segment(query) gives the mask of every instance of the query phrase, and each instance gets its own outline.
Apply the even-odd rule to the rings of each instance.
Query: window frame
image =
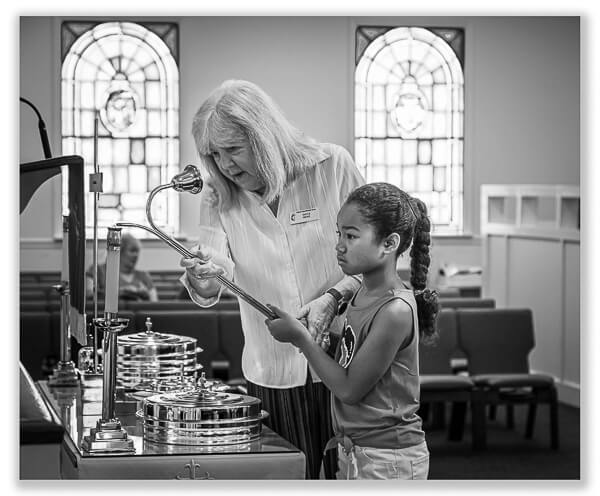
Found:
[[[175,70],[173,79],[164,80],[167,89],[173,87],[174,96],[169,108],[174,109],[175,134],[160,135],[161,142],[166,138],[169,142],[169,148],[174,151],[175,159],[171,164],[170,152],[160,167],[161,170],[159,184],[167,182],[178,169],[181,160],[180,97],[181,81],[179,40],[180,34],[180,27],[178,22],[168,20],[142,21],[125,17],[120,18],[98,18],[93,20],[59,19],[56,24],[59,35],[59,50],[61,62],[56,70],[58,83],[59,106],[57,119],[58,139],[62,148],[65,137],[63,133],[63,68],[66,56],[73,45],[86,33],[100,25],[114,23],[128,23],[135,24],[144,28],[157,37],[166,46],[166,51],[170,56]],[[163,229],[174,237],[180,237],[181,229],[180,208],[178,196],[171,189],[163,193],[161,200],[168,206],[168,210],[164,226],[158,219],[154,220]],[[85,230],[92,229],[93,202],[89,202],[86,217],[88,225]],[[63,207],[63,186],[59,184],[58,199],[58,208],[62,213]],[[147,240],[155,239],[142,230],[135,233],[139,238]],[[55,239],[62,239],[62,230],[59,226],[55,226]],[[164,118],[169,118],[169,112],[174,112],[164,107],[159,112],[168,112]],[[86,185],[85,190],[86,197],[94,197]],[[92,160],[87,159],[86,176],[90,177],[87,171]],[[110,133],[109,138],[119,138],[118,134]],[[85,237],[89,242],[92,238],[93,232]],[[148,49],[154,51],[153,45],[148,44]],[[162,56],[158,56],[158,61],[165,60]],[[150,187],[148,194],[157,185]],[[144,214],[144,222],[140,223],[147,224]],[[133,138],[126,136],[129,141]]]
[[[479,212],[473,209],[477,206],[479,192],[475,183],[476,176],[473,166],[473,160],[474,150],[473,143],[476,130],[473,107],[475,93],[473,65],[474,52],[473,47],[473,27],[469,17],[456,17],[452,18],[452,28],[463,30],[464,36],[464,87],[463,174],[463,212],[462,233],[448,233],[432,232],[432,237],[442,240],[463,240],[468,243],[477,236],[478,228]],[[351,83],[348,94],[348,103],[350,110],[350,122],[348,128],[348,141],[353,154],[355,141],[355,75],[357,51],[356,46],[356,30],[366,26],[375,29],[387,30],[399,27],[419,27],[432,30],[448,24],[448,18],[437,18],[433,16],[419,16],[401,17],[393,16],[383,17],[354,17],[349,20],[349,30],[348,37],[351,47],[349,51],[349,63],[347,73]]]

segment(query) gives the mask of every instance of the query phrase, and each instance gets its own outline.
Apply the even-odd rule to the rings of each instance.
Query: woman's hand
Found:
[[[304,305],[299,311],[297,317],[299,319],[306,319],[308,330],[312,337],[318,341],[323,333],[327,331],[333,319],[337,314],[338,307],[337,303],[332,295],[326,293]]]
[[[308,330],[299,320],[275,306],[271,305],[266,305],[279,317],[275,319],[268,319],[264,322],[274,338],[281,342],[287,342],[292,344],[297,347],[301,347],[304,340],[312,340]]]
[[[225,273],[225,269],[211,261],[212,256],[209,254],[207,249],[203,247],[199,247],[191,252],[196,256],[193,258],[181,258],[180,265],[186,269],[188,280],[205,280],[214,278],[218,275]]]

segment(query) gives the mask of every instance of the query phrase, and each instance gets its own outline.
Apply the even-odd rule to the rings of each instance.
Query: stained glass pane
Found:
[[[431,140],[420,140],[418,143],[418,162],[422,164],[428,164],[432,162],[431,144]]]
[[[398,139],[389,139],[385,140],[386,154],[386,162],[391,169],[401,168],[403,162],[402,159],[402,140]]]
[[[179,147],[179,139],[174,139],[167,142],[168,151],[167,158],[168,163],[167,168],[168,175],[169,177],[177,172],[178,172],[179,162],[180,164]]]
[[[417,167],[417,172],[418,192],[429,192],[433,190],[433,168],[428,165],[421,165]]]
[[[161,85],[157,82],[148,82],[146,85],[146,105],[150,108],[161,108]]]
[[[148,138],[146,141],[146,165],[162,165],[162,140],[157,138]]]
[[[138,66],[136,68],[129,73],[129,80],[133,82],[144,82],[146,78],[146,74],[143,68],[142,68]]]
[[[104,209],[98,209],[98,224],[105,226],[109,226],[113,225],[121,219],[120,212],[116,209],[102,208]]]
[[[403,140],[403,164],[406,166],[416,165],[418,161],[418,144],[417,140]]]
[[[77,80],[82,81],[91,81],[95,80],[98,72],[97,66],[87,61],[82,59],[77,66],[76,73],[75,75]]]
[[[451,144],[446,140],[437,139],[439,140],[433,140],[432,159],[432,163],[435,165],[446,165],[450,163],[450,155],[449,151]]]
[[[112,140],[108,138],[99,138],[98,141],[98,153],[97,161],[100,166],[111,166],[113,158],[112,155],[113,148],[112,144]],[[93,133],[90,135],[93,136]]]
[[[134,121],[127,129],[127,135],[131,138],[144,138],[148,135],[147,124],[147,112],[145,108],[139,108],[136,112],[136,117]]]
[[[146,195],[126,193],[121,195],[121,203],[124,208],[128,210],[131,209],[138,209],[145,208],[147,200]]]
[[[440,85],[436,85],[433,89],[433,97],[434,107],[440,111],[445,110],[449,106],[448,97],[449,93],[448,89],[444,86]]]
[[[118,206],[120,202],[120,195],[110,194],[107,193],[99,195],[98,206],[104,209],[109,208],[113,208]]]
[[[81,156],[86,157],[93,157],[94,151],[94,147],[93,140],[91,139],[83,139],[79,141],[80,148],[80,152]]]
[[[131,157],[130,159],[132,164],[140,164],[144,162],[145,155],[144,140],[140,139],[131,139]]]
[[[140,209],[129,208],[127,211],[127,220],[134,223],[143,224],[147,223],[145,207],[144,209],[140,208]],[[155,216],[153,212],[153,218],[157,219],[161,217],[161,214],[156,215]]]
[[[147,80],[158,80],[159,78],[159,73],[156,64],[152,64],[144,68],[145,78]]]
[[[129,167],[130,179],[130,191],[136,193],[145,193],[147,190],[147,181],[146,166],[132,165]]]
[[[360,111],[355,112],[355,136],[360,137],[365,136],[366,132],[366,112]]]
[[[378,83],[383,84],[387,83],[389,73],[389,69],[376,62],[371,67],[369,71],[369,80],[374,84]]]
[[[102,173],[103,177],[103,191],[107,192],[115,192],[114,183],[114,179],[113,174],[114,170],[111,168],[100,168],[100,172]]]
[[[357,166],[362,167],[366,165],[367,161],[367,140],[363,139],[356,140],[355,149],[355,159]]]
[[[148,184],[147,186],[148,190],[154,189],[156,187],[161,184],[161,171],[160,167],[147,167],[148,179]]]
[[[162,125],[162,112],[158,111],[148,110],[147,117],[148,133],[153,136],[159,136],[163,134]]]
[[[61,119],[62,127],[61,131],[63,135],[71,135],[73,132],[73,123],[71,119],[72,110],[63,110],[61,113]]]
[[[404,166],[402,170],[402,181],[400,185],[401,188],[408,192],[412,192],[416,191],[416,167]]]
[[[386,111],[374,111],[371,113],[372,121],[372,125],[370,129],[371,135],[375,137],[379,137],[384,138],[387,134],[387,127],[388,115]]]
[[[127,193],[130,189],[128,172],[127,168],[123,167],[116,167],[112,169],[113,173],[114,182],[113,186],[112,191],[116,193]]]
[[[112,165],[116,166],[123,165],[127,165],[131,162],[129,161],[130,155],[130,140],[126,139],[114,139],[113,142],[113,161]]]
[[[372,163],[375,165],[380,165],[385,166],[385,142],[382,140],[373,140],[372,143],[371,154],[372,152]]]
[[[371,167],[368,182],[386,182],[387,178],[387,167],[382,165],[380,166],[379,165]]]
[[[440,166],[442,167],[433,167],[434,174],[433,179],[433,187],[434,191],[438,192],[442,192],[446,190],[446,175],[447,167]]]
[[[94,112],[90,111],[80,111],[80,129],[82,134],[87,135],[93,135],[94,129],[94,122],[95,116]]]
[[[399,167],[388,167],[387,170],[387,181],[399,187],[401,187],[402,181],[402,168],[398,166]]]

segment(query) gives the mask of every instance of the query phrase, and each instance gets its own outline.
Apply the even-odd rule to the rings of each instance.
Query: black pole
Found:
[[[35,106],[28,100],[20,96],[20,101],[24,102],[32,108],[36,114],[38,118],[38,127],[43,148],[44,156],[47,159],[52,157],[48,136],[45,124],[39,112]]]

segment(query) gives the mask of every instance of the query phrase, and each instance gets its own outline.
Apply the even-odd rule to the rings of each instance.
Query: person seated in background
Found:
[[[119,299],[139,301],[141,300],[152,301],[158,301],[158,294],[151,277],[148,272],[135,269],[141,249],[141,243],[131,234],[125,231],[121,237],[119,288]],[[104,298],[106,274],[106,263],[98,264],[98,298]],[[90,266],[86,272],[86,291],[88,296],[93,294],[94,288],[93,279],[94,281],[93,266]]]

